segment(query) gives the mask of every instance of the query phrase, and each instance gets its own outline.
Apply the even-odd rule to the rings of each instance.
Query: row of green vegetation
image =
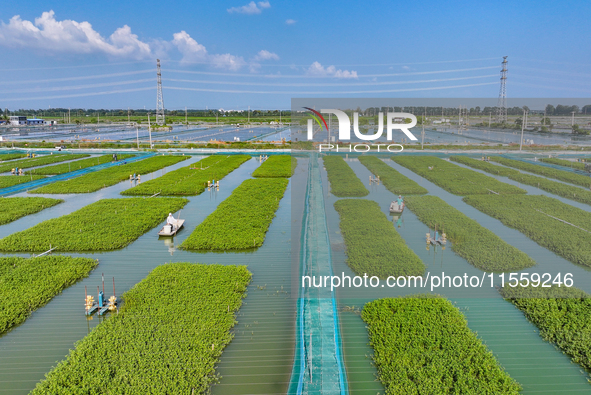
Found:
[[[273,155],[266,160],[253,172],[252,176],[255,177],[267,178],[272,177],[291,177],[293,174],[297,165],[297,161],[296,158],[289,155]]]
[[[32,176],[28,174],[21,176],[14,175],[6,176],[0,176],[0,188],[5,188],[24,183],[39,179],[44,178],[44,176]]]
[[[424,194],[428,192],[427,190],[414,181],[403,175],[376,157],[369,155],[359,156],[359,161],[371,172],[375,175],[380,177],[380,180],[389,191],[395,194]]]
[[[450,156],[450,160],[466,165],[473,168],[479,169],[494,175],[503,176],[509,176],[513,174],[518,174],[519,172],[513,169],[497,165],[481,160],[474,159],[466,156]]]
[[[251,159],[251,156],[245,155],[213,155],[203,159],[196,163],[189,166],[168,173],[160,177],[142,183],[134,187],[121,192],[122,195],[145,195],[149,196],[159,193],[163,196],[171,196],[175,195],[190,196],[197,195],[203,192],[207,186],[207,182],[215,179],[217,181],[222,179],[245,162]]]
[[[532,163],[495,156],[490,159],[503,165],[515,168],[532,173],[555,179],[584,187],[589,187],[591,184],[591,179],[590,177],[578,174],[565,170],[561,170]]]
[[[489,176],[461,167],[439,158],[430,156],[398,156],[391,159],[397,163],[409,169],[451,193],[458,195],[491,194],[491,193],[504,194],[516,194],[527,193],[524,190],[515,186],[501,182]]]
[[[370,193],[355,173],[342,157],[334,155],[336,156],[324,156],[323,161],[327,174],[330,185],[330,191],[334,196],[341,197],[360,197],[368,195]]]
[[[181,248],[192,250],[241,250],[259,247],[263,244],[268,229],[287,187],[289,181],[284,178],[260,178],[258,179],[248,179],[235,189],[229,197],[218,205],[217,209],[204,220],[181,245]]]
[[[244,266],[207,265],[186,263],[169,263],[156,268],[143,280],[123,295],[124,303],[119,312],[100,324],[71,351],[66,360],[60,362],[30,394],[36,395],[45,394],[59,395],[74,394],[182,394],[193,395],[209,393],[210,386],[218,380],[215,367],[225,347],[229,344],[233,337],[230,331],[236,323],[236,313],[240,308],[252,275]]]
[[[346,247],[347,263],[354,273],[361,276],[365,274],[385,279],[389,276],[422,276],[425,270],[425,266],[418,256],[410,249],[376,202],[364,199],[346,199],[335,202],[334,206],[340,217],[340,228]]]
[[[572,361],[581,365],[587,370],[591,369],[591,317],[591,296],[576,288],[552,285],[550,288],[534,287],[530,285],[526,287],[514,287],[506,286],[500,290],[502,296],[519,308],[531,322],[539,328],[542,338],[554,344],[561,350],[572,358]]]
[[[556,158],[541,158],[539,159],[541,162],[553,164],[561,166],[566,167],[582,170],[585,170],[585,163],[582,162],[572,161]]]
[[[15,153],[11,154],[0,154],[0,163],[6,161],[23,158],[27,156],[27,154],[23,153]]]
[[[38,166],[42,166],[54,163],[57,163],[65,161],[78,159],[91,156],[87,154],[60,154],[58,155],[48,155],[8,162],[6,163],[0,164],[0,173],[7,172],[11,171],[14,168],[24,169]]]
[[[452,249],[460,256],[476,267],[484,271],[499,272],[520,270],[537,264],[528,255],[507,243],[492,232],[454,208],[438,197],[434,196],[416,196],[406,198],[406,203],[409,209],[424,223],[433,229],[437,229],[441,232],[445,232],[448,238],[452,243]]]
[[[537,187],[548,192],[565,198],[591,205],[591,191],[588,191],[579,187],[566,184],[556,181],[549,180],[545,178],[522,173],[513,174],[509,178],[520,183]]]
[[[498,219],[504,224],[518,230],[542,246],[575,263],[591,267],[591,245],[589,241],[591,237],[591,213],[542,195],[528,195],[526,196],[468,196],[462,200],[488,215]]]
[[[518,394],[522,387],[504,371],[492,353],[469,328],[465,316],[449,301],[439,297],[427,297],[423,294],[422,297],[390,298],[376,300],[366,304],[362,312],[362,319],[366,322],[369,334],[370,344],[374,349],[373,359],[378,371],[378,375],[386,390],[385,394]]]
[[[165,219],[169,212],[175,212],[183,207],[189,200],[182,198],[131,198],[127,199],[104,199],[84,207],[70,214],[42,222],[26,230],[12,234],[0,240],[0,251],[11,252],[37,252],[49,250],[50,246],[58,251],[70,252],[95,251],[106,251],[125,247],[143,234],[157,225]]]
[[[98,261],[85,258],[77,258],[62,256],[47,256],[36,258],[22,258],[16,257],[0,258],[0,313],[0,334],[25,321],[32,312],[48,303],[54,296],[80,279],[87,276],[90,271],[97,266]]]
[[[79,160],[73,162],[38,168],[31,170],[31,173],[39,175],[53,175],[62,174],[102,164],[112,162],[113,158],[111,154]],[[118,155],[118,160],[123,160],[130,157],[132,157],[135,155]]]
[[[548,192],[573,200],[588,204],[591,204],[591,192],[578,187],[536,176],[522,173],[514,169],[492,164],[466,157],[458,156],[452,156],[450,159],[466,165],[475,168],[494,174],[505,176],[520,183],[536,187]]]
[[[64,201],[60,199],[56,199],[39,197],[12,197],[8,198],[0,198],[0,225],[12,222],[24,216],[36,213],[42,210],[56,205]]]
[[[177,163],[190,158],[187,156],[169,156],[157,156],[126,164],[122,164],[104,169],[65,181],[60,181],[46,185],[29,192],[39,194],[57,194],[88,193],[93,192],[129,179],[131,174],[144,175]]]

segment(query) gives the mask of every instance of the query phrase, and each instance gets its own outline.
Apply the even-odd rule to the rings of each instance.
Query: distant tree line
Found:
[[[69,112],[71,117],[91,116],[128,117],[128,109],[115,109],[111,110],[105,109],[53,108],[51,109],[21,109],[13,111],[6,109],[0,109],[0,117],[7,117],[11,115],[30,116],[34,116],[39,118],[46,117],[61,117]],[[248,110],[234,111],[224,111],[213,109],[187,109],[187,116],[192,117],[215,117],[216,115],[229,117],[238,116],[242,117],[247,115]],[[250,110],[251,117],[270,117],[274,116],[279,117],[280,110]],[[146,117],[148,113],[155,114],[156,109],[129,109],[129,116],[141,116]],[[165,115],[170,116],[185,116],[185,110],[165,110]],[[288,110],[281,110],[282,116],[289,116],[292,112]]]
[[[407,112],[416,115],[421,115],[425,113],[428,116],[442,117],[459,116],[459,107],[420,107],[410,106],[408,107],[373,107],[362,110],[359,107],[356,111],[365,116],[369,116],[376,115],[380,112]],[[580,108],[576,105],[572,106],[558,105],[555,107],[551,105],[546,106],[546,115],[571,115],[573,110],[577,114],[591,114],[591,104]],[[477,106],[467,110],[470,116],[487,116],[491,113],[493,116],[497,113],[498,107],[488,106],[483,108]],[[541,114],[545,111],[531,111],[527,106],[519,107],[507,107],[507,115],[522,115],[524,109],[530,112],[536,112]]]
[[[69,112],[71,117],[128,117],[128,109],[116,109],[110,110],[106,109],[58,108],[50,109],[20,109],[12,111],[5,109],[0,109],[0,118],[6,118],[11,115],[42,117],[61,117]],[[459,107],[424,107],[410,106],[408,107],[373,107],[363,110],[359,108],[355,110],[363,116],[371,116],[376,115],[380,112],[407,112],[417,115],[426,115],[432,117],[451,117],[459,115]],[[243,117],[248,114],[248,110],[226,111],[215,109],[187,109],[187,117]],[[545,109],[546,116],[562,116],[571,115],[573,111],[577,114],[591,114],[591,103],[580,108],[576,106],[558,105],[554,106],[549,104]],[[477,106],[467,110],[470,116],[486,116],[490,114],[494,116],[499,108],[488,106],[483,108]],[[259,117],[279,117],[280,110],[250,110],[250,116],[254,118]],[[156,109],[129,109],[129,117],[140,116],[147,117],[148,113],[155,115]],[[541,114],[545,111],[529,111],[528,106],[507,108],[507,115],[522,115],[524,110]],[[185,110],[165,110],[165,116],[185,116]],[[291,110],[281,110],[281,116],[291,116]],[[350,114],[354,111],[345,111]]]

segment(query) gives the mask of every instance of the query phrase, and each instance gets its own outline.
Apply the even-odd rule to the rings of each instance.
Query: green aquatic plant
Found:
[[[34,158],[30,158],[14,161],[7,162],[0,165],[0,173],[8,172],[15,168],[24,169],[33,167],[42,166],[49,164],[89,157],[91,155],[85,154],[60,154],[56,155],[49,155],[39,156]]]
[[[557,181],[549,180],[545,178],[527,174],[519,173],[509,176],[509,178],[520,183],[536,187],[550,193],[572,200],[587,204],[591,204],[591,192],[576,186],[565,184]]]
[[[554,164],[557,165],[569,168],[573,168],[581,170],[585,170],[585,163],[582,162],[572,161],[556,158],[540,158],[539,161],[546,163]]]
[[[588,188],[591,186],[591,177],[575,173],[565,170],[561,170],[519,160],[515,160],[497,156],[492,156],[490,159],[503,165],[551,178]]]
[[[68,172],[82,169],[98,165],[112,162],[113,158],[111,154],[105,155],[75,161],[68,163],[64,163],[52,166],[49,166],[33,169],[29,172],[39,175],[54,175],[68,173]],[[135,156],[128,154],[118,154],[118,160],[122,160]]]
[[[13,154],[0,154],[0,163],[6,161],[23,158],[27,157],[27,154],[23,153],[17,153]]]
[[[591,267],[591,246],[589,242],[591,235],[591,213],[542,195],[512,196],[491,196],[467,196],[463,200],[480,211],[499,220],[505,225],[518,230],[537,243],[571,262]]]
[[[526,191],[515,186],[501,182],[489,176],[461,167],[439,158],[430,156],[399,156],[391,158],[397,163],[407,168],[451,193],[458,195],[493,194],[525,194]]]
[[[587,370],[591,369],[591,325],[591,296],[578,288],[552,285],[546,288],[541,286],[533,287],[534,285],[513,287],[506,285],[500,291],[501,295],[524,313],[528,320],[540,329],[540,336],[545,340],[556,345],[561,350],[571,357],[572,361],[579,364]]]
[[[289,155],[273,155],[263,162],[252,174],[253,177],[267,178],[274,177],[291,177],[293,174],[297,165],[297,161],[296,158]]]
[[[447,238],[452,242],[452,249],[457,254],[479,269],[491,272],[499,272],[519,270],[533,266],[537,263],[523,252],[505,242],[495,234],[450,205],[440,198],[435,196],[416,196],[406,198],[405,201],[408,208],[424,223],[433,229],[438,229],[447,234]]]
[[[160,177],[142,183],[134,187],[121,192],[122,195],[143,195],[150,196],[158,193],[162,196],[172,196],[176,195],[185,196],[197,195],[203,192],[207,186],[207,182],[214,180],[218,181],[222,179],[245,162],[252,158],[247,155],[211,155],[187,167],[172,171]]]
[[[330,190],[332,194],[338,197],[360,197],[368,195],[369,192],[350,167],[341,156],[324,156],[323,159],[324,165],[327,172],[327,176],[330,183]]]
[[[51,299],[63,290],[89,274],[89,272],[97,266],[98,261],[86,258],[76,258],[64,256],[46,256],[37,258],[22,258],[18,257],[0,258],[0,313],[0,334],[25,321],[32,312],[48,303]]]
[[[280,201],[284,194],[289,181],[284,178],[260,178],[258,179],[248,179],[235,189],[229,197],[218,205],[217,209],[204,220],[181,245],[180,248],[191,250],[241,250],[259,247],[263,244],[268,229],[274,217]]]
[[[378,377],[385,387],[387,394],[518,394],[522,387],[504,371],[492,353],[469,327],[463,314],[448,300],[438,297],[418,297],[390,298],[376,300],[366,304],[362,312],[362,318],[367,325],[371,345],[374,351],[373,359],[378,371]]]
[[[369,155],[364,155],[359,157],[359,161],[371,172],[375,175],[380,177],[380,180],[389,191],[395,194],[413,195],[414,194],[424,194],[428,192],[427,190],[414,181],[403,175],[377,157]]]
[[[124,247],[166,219],[169,212],[175,212],[182,208],[189,200],[182,198],[156,198],[150,199],[136,198],[126,199],[104,199],[84,207],[70,214],[42,222],[26,230],[12,234],[0,240],[0,251],[9,252],[43,252],[53,247],[58,251],[70,252],[95,251],[108,251]]]
[[[452,156],[450,159],[457,162],[495,174],[503,176],[507,176],[511,179],[520,183],[536,187],[553,194],[576,201],[588,204],[591,204],[591,192],[578,187],[547,179],[547,178],[522,173],[514,169],[488,163],[483,161],[461,156]]]
[[[0,225],[12,222],[24,216],[36,213],[46,208],[48,208],[64,202],[63,200],[59,199],[36,197],[12,197],[8,198],[0,198]]]
[[[5,188],[39,179],[46,178],[43,176],[33,176],[28,174],[21,176],[12,175],[6,176],[0,176],[0,188]]]
[[[518,174],[520,173],[516,170],[502,166],[496,165],[486,161],[474,159],[466,156],[450,156],[449,160],[456,162],[466,165],[470,167],[485,171],[491,174],[502,176],[509,176],[514,174]]]
[[[157,267],[144,279],[122,295],[124,302],[121,309],[92,330],[90,334],[76,344],[65,360],[59,363],[31,393],[32,395],[49,394],[55,395],[86,394],[182,394],[193,395],[209,393],[210,386],[220,379],[215,370],[220,356],[234,336],[230,331],[236,323],[236,314],[242,304],[251,275],[245,266],[206,265],[187,263],[169,263]]]
[[[135,162],[115,166],[87,174],[65,181],[59,181],[41,187],[28,192],[35,194],[58,194],[87,193],[94,192],[108,186],[114,185],[122,181],[129,179],[131,174],[137,174],[144,175],[175,164],[189,158],[188,156],[156,156]]]
[[[345,199],[336,201],[334,206],[340,217],[340,229],[346,246],[347,264],[357,275],[362,276],[366,274],[384,279],[390,276],[422,276],[425,270],[425,265],[420,259],[406,244],[404,240],[395,229],[393,225],[382,212],[376,202],[364,199]]]

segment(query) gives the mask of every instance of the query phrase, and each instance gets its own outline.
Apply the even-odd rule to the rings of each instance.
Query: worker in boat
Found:
[[[399,195],[397,201],[398,205],[401,206],[403,205],[403,199],[401,195]]]
[[[172,214],[173,213],[169,213],[169,216],[167,218],[167,224],[172,226],[173,230],[176,225],[176,220]]]

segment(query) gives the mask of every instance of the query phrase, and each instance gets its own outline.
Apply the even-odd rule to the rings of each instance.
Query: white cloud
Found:
[[[327,67],[322,66],[319,62],[315,61],[307,70],[306,74],[310,76],[327,77],[332,77],[342,79],[358,79],[357,71],[352,71],[336,69],[336,67],[332,65]]]
[[[284,22],[288,25],[292,25],[296,23],[297,21],[293,19],[288,19]]]
[[[123,57],[137,59],[143,59],[153,57],[150,45],[138,39],[137,35],[133,34],[130,27],[126,25],[117,29],[107,40],[94,30],[89,22],[78,22],[71,20],[56,21],[55,14],[52,10],[44,13],[33,22],[21,19],[19,15],[12,17],[6,25],[3,21],[0,27],[0,45],[11,47],[33,48],[52,53],[80,53],[84,54],[97,53],[102,53],[115,57]]]
[[[258,52],[258,53],[254,58],[254,60],[258,61],[271,60],[279,60],[279,56],[275,53],[270,52],[266,50],[262,50]]]
[[[402,69],[406,70],[410,70],[410,67],[405,65],[406,66],[402,66]]]
[[[183,57],[181,62],[186,63],[203,63],[210,64],[218,68],[224,68],[235,71],[239,69],[246,64],[243,58],[229,54],[209,54],[204,46],[196,41],[185,31],[182,31],[174,34],[172,44],[175,45]]]
[[[243,57],[230,54],[213,54],[208,52],[205,46],[199,43],[184,30],[174,34],[171,41],[159,39],[150,40],[146,42],[140,40],[137,35],[133,34],[130,27],[126,25],[117,29],[109,37],[104,37],[98,32],[94,30],[89,22],[79,22],[71,20],[56,20],[54,11],[45,12],[33,21],[24,20],[18,15],[11,18],[8,23],[0,22],[0,46],[22,49],[34,49],[43,54],[77,54],[81,55],[92,54],[102,54],[112,58],[144,59],[167,58],[170,52],[176,48],[182,56],[181,64],[198,63],[233,71],[249,66],[252,72],[257,72],[261,66],[259,62],[275,60],[279,60],[279,56],[275,53],[265,50],[261,50],[247,61]],[[263,8],[270,8],[269,2],[260,2],[254,5]]]
[[[239,7],[233,7],[226,10],[230,13],[240,13],[250,15],[256,14],[260,14],[263,10],[271,7],[269,1],[260,1],[256,4],[255,1],[251,1],[249,4]]]
[[[253,57],[249,65],[250,72],[255,73],[259,71],[262,65],[258,62],[269,60],[280,60],[279,56],[275,53],[266,50],[262,50],[257,53],[257,55]]]
[[[246,63],[242,57],[229,54],[218,54],[214,55],[211,55],[210,60],[211,58],[211,64],[218,68],[225,68],[230,70],[235,71],[239,69],[246,64]]]
[[[190,62],[204,62],[208,54],[206,48],[195,40],[187,33],[183,30],[181,32],[173,34],[173,39],[172,44],[176,46],[179,51],[183,56],[183,61]]]

